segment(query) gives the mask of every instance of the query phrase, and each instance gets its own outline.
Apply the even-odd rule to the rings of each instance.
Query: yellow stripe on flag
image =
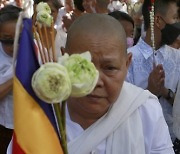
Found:
[[[27,92],[16,77],[14,77],[14,89],[13,93],[14,101],[14,119],[15,133],[17,137],[17,141],[25,153],[30,154],[63,154],[61,146],[57,135],[54,129],[49,120],[41,108],[36,102]]]

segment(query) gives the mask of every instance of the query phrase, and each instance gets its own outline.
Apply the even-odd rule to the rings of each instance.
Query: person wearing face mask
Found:
[[[158,97],[161,104],[166,121],[169,127],[170,134],[173,142],[176,136],[173,131],[173,124],[172,109],[175,95],[178,83],[179,82],[180,70],[179,64],[180,60],[180,52],[176,49],[170,50],[170,48],[167,44],[174,42],[180,33],[179,24],[177,19],[178,17],[178,8],[176,0],[155,0],[154,5],[155,9],[154,24],[154,32],[155,48],[155,52],[152,48],[151,36],[150,17],[149,9],[151,5],[151,0],[144,0],[142,8],[142,12],[144,19],[144,23],[146,34],[145,38],[140,38],[137,44],[131,48],[127,49],[129,53],[130,51],[133,55],[132,62],[129,68],[127,78],[126,80],[131,83],[148,90]]]
[[[173,44],[180,34],[180,22],[178,22],[170,24],[168,23],[162,18],[163,22],[164,20],[165,26],[161,31],[162,35],[162,39],[161,41],[162,45],[166,44],[169,45]]]
[[[16,23],[18,18],[19,13],[21,9],[11,5],[6,6],[0,10],[0,153],[2,154],[6,153],[6,150],[9,143],[12,135],[13,123],[13,99],[12,95],[13,79],[13,69],[12,64],[13,60],[12,55],[13,57],[13,47],[15,32]]]
[[[127,48],[129,48],[133,46],[134,42],[133,36],[134,30],[134,22],[132,18],[126,13],[119,11],[115,11],[108,14],[113,17],[119,21],[122,25],[126,33],[127,41]]]
[[[170,46],[177,49],[180,49],[180,34],[177,38]],[[178,8],[179,6],[178,13],[178,20],[180,23],[180,1],[178,1]]]

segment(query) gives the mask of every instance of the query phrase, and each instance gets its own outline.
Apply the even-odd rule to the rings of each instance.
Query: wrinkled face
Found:
[[[13,42],[15,34],[16,22],[17,21],[8,21],[10,22],[6,22],[0,25],[0,40],[5,40],[1,42],[2,44],[2,46],[4,50],[8,55],[12,57],[13,55]],[[8,42],[10,43],[7,43]]]
[[[127,38],[128,37],[132,37],[133,39],[134,27],[133,29],[133,24],[132,23],[128,21],[123,20],[119,22],[122,24],[122,25],[126,33]]]
[[[95,65],[100,74],[98,82],[93,92],[89,95],[85,97],[79,98],[70,98],[68,101],[69,104],[74,104],[80,111],[84,111],[85,113],[94,114],[98,114],[103,115],[108,109],[116,100],[118,97],[127,72],[128,67],[130,62],[130,57],[128,60],[128,56],[125,53],[126,50],[125,43],[123,43],[113,36],[109,36],[109,37],[101,35],[92,36],[92,34],[89,34],[84,37],[78,37],[73,40],[69,45],[69,47],[65,51],[71,53],[69,54],[76,53],[81,53],[86,51],[90,51],[92,56],[92,61]]]

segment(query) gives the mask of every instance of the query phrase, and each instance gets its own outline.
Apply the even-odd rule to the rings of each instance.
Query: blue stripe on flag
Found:
[[[48,104],[40,100],[35,94],[32,88],[31,84],[31,80],[34,72],[39,68],[39,64],[35,53],[35,45],[33,40],[32,25],[32,20],[30,19],[24,19],[23,22],[23,29],[20,38],[19,46],[18,51],[16,69],[16,75],[19,80],[28,93],[32,96],[41,107],[44,111],[45,115],[46,114],[54,128],[55,128],[56,132],[58,132],[57,130],[55,118],[53,112],[52,105],[50,104]]]

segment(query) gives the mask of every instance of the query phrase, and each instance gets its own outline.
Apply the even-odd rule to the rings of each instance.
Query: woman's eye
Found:
[[[106,69],[111,71],[112,70],[117,70],[117,68],[113,66],[107,66]]]

